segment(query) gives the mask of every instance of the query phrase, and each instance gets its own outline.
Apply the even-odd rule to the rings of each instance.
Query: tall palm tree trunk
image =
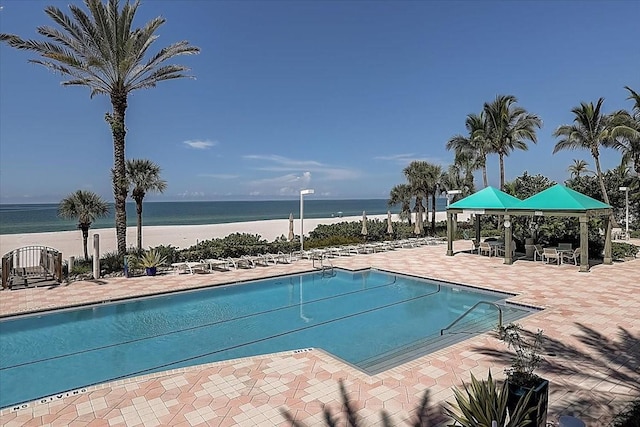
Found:
[[[499,155],[500,176],[500,191],[504,191],[505,178],[504,167],[504,153],[500,152]]]
[[[433,236],[435,236],[435,232],[436,228],[435,229],[436,217],[436,196],[435,192],[431,194],[432,202],[432,208],[431,227],[431,231]]]
[[[81,227],[83,239],[84,256],[85,260],[88,260],[89,259],[88,255],[88,251],[87,247],[88,243],[88,232],[89,228],[87,227]]]
[[[594,159],[599,182],[604,200],[605,204],[610,204],[603,178],[600,164],[599,160],[599,156],[594,155]]]
[[[137,242],[138,252],[142,251],[142,212],[143,210],[142,199],[140,199],[136,198],[136,202],[137,222]]]
[[[111,101],[113,109],[113,116],[107,115],[107,121],[110,125],[112,130],[114,149],[114,163],[113,184],[115,208],[115,223],[117,239],[117,246],[118,254],[122,256],[126,254],[126,229],[127,225],[126,214],[126,201],[128,189],[126,180],[125,157],[125,137],[126,133],[125,122],[125,114],[127,106],[127,98],[125,93],[115,92],[111,94]]]
[[[486,163],[484,165],[483,163],[482,170],[483,180],[484,188],[488,187],[488,179]]]

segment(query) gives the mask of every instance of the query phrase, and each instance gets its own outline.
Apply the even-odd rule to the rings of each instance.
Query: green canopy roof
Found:
[[[555,185],[524,200],[512,208],[519,210],[527,210],[580,211],[584,211],[598,209],[610,209],[611,206],[602,202],[559,184]]]
[[[469,209],[480,210],[485,209],[489,210],[493,209],[497,209],[501,210],[514,208],[522,202],[521,200],[502,191],[493,187],[489,186],[450,205],[447,209]]]

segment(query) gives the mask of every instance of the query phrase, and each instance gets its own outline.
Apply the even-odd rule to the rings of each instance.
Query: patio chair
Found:
[[[493,253],[493,249],[491,245],[488,244],[490,243],[484,242],[480,242],[478,250],[481,255],[485,253],[490,257],[491,257]]]
[[[534,245],[534,262],[537,261],[538,256],[542,262],[543,260],[544,262],[543,253],[544,251],[542,246],[538,244],[536,245]]]
[[[479,242],[474,238],[475,239],[471,239],[472,246],[471,253],[479,252]]]
[[[562,257],[561,255],[556,248],[545,248],[543,249],[542,258],[543,262],[549,263],[550,261],[555,259],[557,265],[560,265],[562,261]]]
[[[575,266],[577,266],[578,259],[580,258],[580,247],[578,247],[572,252],[564,253],[562,257],[563,261],[564,260],[570,261],[573,260]]]

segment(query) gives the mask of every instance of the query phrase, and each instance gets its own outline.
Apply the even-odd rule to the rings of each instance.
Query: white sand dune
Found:
[[[143,247],[151,247],[162,245],[171,245],[180,248],[186,248],[194,245],[199,241],[221,238],[236,232],[258,234],[270,242],[283,235],[287,237],[289,229],[289,218],[283,219],[229,223],[223,224],[165,226],[143,226]],[[66,260],[69,256],[78,256],[83,254],[81,230],[70,231],[0,235],[0,254],[4,254],[14,249],[31,245],[41,245],[51,247],[61,252]],[[88,251],[92,252],[93,236],[98,233],[100,253],[114,252],[117,248],[115,228],[107,229],[89,229]],[[319,224],[330,224],[348,221],[361,221],[361,216],[354,217],[314,218],[305,218],[304,223],[305,236]],[[136,246],[136,227],[128,227],[127,232],[127,246]],[[294,219],[294,234],[300,234],[300,219]],[[367,215],[368,220],[376,219],[386,220],[387,215]],[[436,216],[437,221],[446,220],[445,212],[438,212]],[[393,215],[392,220],[398,221],[397,215]]]

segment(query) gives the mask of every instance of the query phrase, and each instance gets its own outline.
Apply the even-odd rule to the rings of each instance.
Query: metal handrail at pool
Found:
[[[440,336],[444,335],[444,332],[454,326],[458,323],[472,311],[480,305],[484,304],[489,305],[495,307],[498,311],[499,315],[498,322],[498,326],[502,328],[503,322],[503,315],[502,308],[497,304],[492,302],[486,301],[480,301],[475,304],[448,326],[440,330]]]

